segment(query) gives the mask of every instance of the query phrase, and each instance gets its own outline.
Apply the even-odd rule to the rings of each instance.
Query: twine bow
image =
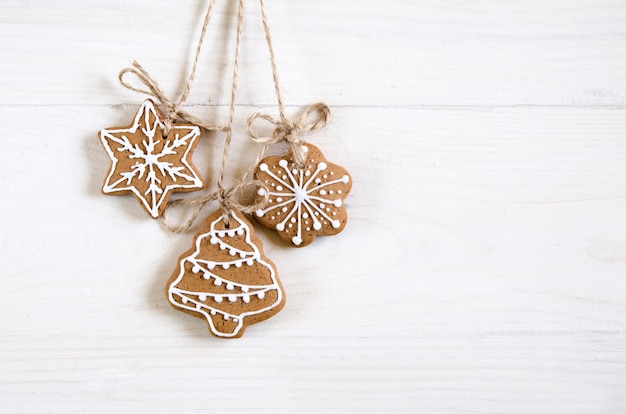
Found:
[[[324,103],[319,102],[311,105],[306,108],[299,118],[289,119],[285,116],[276,118],[268,114],[257,112],[250,115],[247,120],[247,133],[252,141],[262,144],[267,145],[283,142],[288,143],[293,154],[294,160],[299,167],[303,167],[306,161],[306,153],[302,147],[302,141],[301,137],[304,133],[324,128],[330,119],[331,115],[331,110],[329,106]],[[258,120],[264,120],[274,125],[275,127],[271,136],[262,136],[256,131],[254,123]],[[317,117],[312,119],[313,115]]]
[[[213,131],[218,130],[224,130],[225,127],[207,123],[185,111],[180,108],[186,99],[187,93],[183,94],[177,103],[172,102],[165,94],[156,80],[137,61],[133,60],[132,67],[128,67],[121,70],[118,77],[121,85],[130,90],[148,95],[159,101],[167,115],[164,121],[166,135],[172,127],[172,124],[176,118],[180,118],[204,129]],[[127,82],[124,78],[126,74],[132,74],[142,83],[148,88],[146,89],[138,88]]]

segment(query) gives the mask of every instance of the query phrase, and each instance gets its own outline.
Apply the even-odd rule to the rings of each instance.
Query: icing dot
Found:
[[[216,315],[217,311],[216,313],[216,310],[213,309],[210,311],[211,315]]]
[[[240,236],[244,234],[244,229],[242,228],[238,228],[236,232],[238,236],[239,234]]]
[[[336,207],[340,207],[342,204],[342,200],[340,199],[338,199],[333,201],[333,205]]]
[[[290,221],[293,223],[296,223],[296,218],[294,217],[292,217]]]
[[[259,188],[257,191],[257,195],[262,196],[263,196],[267,193],[266,192],[265,188]]]
[[[287,207],[283,207],[282,210],[283,212],[287,212],[288,210],[288,208]]]
[[[207,298],[206,294],[200,294],[198,297],[199,300],[201,301],[205,301]]]
[[[259,169],[262,171],[268,171],[268,165],[265,163],[263,163],[259,165]]]
[[[281,222],[276,225],[276,230],[281,231],[283,231],[285,227],[284,223]]]
[[[333,212],[332,215],[335,216],[338,214],[335,212]]]
[[[298,170],[297,169],[293,169],[292,172],[293,175],[297,175],[298,174]]]
[[[329,212],[330,212],[330,208],[326,208],[326,211]]]
[[[235,256],[236,252],[236,251],[231,249],[229,252],[229,253],[231,256]]]
[[[228,321],[230,318],[230,316],[228,315],[224,315],[223,317],[225,321]]]
[[[287,167],[288,163],[287,160],[283,159],[281,159],[278,164],[280,164],[278,165],[284,168]]]
[[[334,172],[331,171],[330,174],[331,176],[334,175]]]
[[[342,194],[342,190],[338,190],[337,193],[338,194]]]
[[[225,244],[221,244],[220,246],[220,250],[224,250],[226,249],[226,245]]]
[[[211,237],[210,242],[210,243],[214,245],[218,243],[220,241],[215,237]]]
[[[325,208],[325,204],[324,203],[320,203],[319,206],[322,210],[323,209]]]
[[[236,268],[240,268],[242,267],[242,263],[238,261],[239,262],[235,262],[235,266]]]
[[[249,287],[245,286],[241,287],[241,289],[243,292],[247,292],[249,291]]]
[[[319,212],[316,211],[315,214],[315,216],[319,216]]]
[[[322,176],[324,177],[322,178],[327,179],[328,177],[328,175],[326,174]]]
[[[350,179],[351,178],[347,175],[343,175],[341,181],[344,183],[348,183]]]
[[[306,231],[310,231],[312,229],[310,227],[306,227]]]
[[[316,230],[320,230],[322,226],[320,222],[316,221],[317,222],[314,222],[313,228]]]
[[[308,170],[305,172],[305,176],[308,176],[306,177],[310,176],[311,173],[310,170]]]
[[[234,237],[235,233],[235,230],[231,230],[227,232],[228,236],[230,237]]]
[[[222,238],[226,236],[226,232],[224,231],[219,231],[218,234],[219,237]]]
[[[261,209],[259,209],[256,211],[256,215],[259,217],[262,217],[263,216],[265,212]]]
[[[321,179],[317,178],[315,181],[315,183],[320,184],[321,183]]]
[[[197,265],[194,265],[192,268],[192,272],[195,273],[196,273],[200,272],[201,268]]]
[[[339,228],[340,226],[340,221],[338,220],[332,220],[331,223],[332,227],[335,228]]]
[[[228,295],[228,300],[231,302],[235,302],[236,300],[236,296],[234,295]]]
[[[328,193],[324,190],[320,190],[320,195],[322,195],[322,196],[327,194]]]
[[[215,279],[214,284],[216,286],[221,286],[222,284],[222,280],[218,279]]]
[[[319,164],[318,162],[317,169],[321,171],[326,169],[327,168],[327,164],[324,162],[320,162]]]
[[[216,264],[213,262],[211,262],[207,264],[207,266],[209,270],[213,270],[214,269]]]
[[[275,216],[271,216],[270,218],[271,220],[275,220],[276,217]]]
[[[307,219],[309,217],[308,212],[307,214],[306,212],[302,214],[302,218]]]
[[[286,180],[287,178],[286,174],[285,176],[284,174],[282,177],[283,180]]]
[[[295,235],[292,239],[292,243],[295,245],[300,245],[302,243],[302,239],[300,237],[296,236]]]
[[[199,310],[202,308],[202,305],[198,303],[195,305],[195,307],[198,311]]]
[[[245,256],[245,252],[240,252],[239,254],[240,258],[244,258]]]
[[[243,295],[243,297],[242,297],[244,302],[247,303],[251,302],[250,301],[250,296],[248,295]]]
[[[189,300],[185,297],[181,297],[181,300],[183,304],[186,304],[188,301]]]
[[[265,296],[265,292],[261,291],[262,292],[259,292],[257,296],[260,298],[258,299],[263,299]]]
[[[206,273],[202,276],[205,280],[209,280],[211,276],[209,275],[211,274]]]
[[[306,145],[302,145],[301,149],[302,149],[303,152],[308,152],[309,150],[309,149]]]
[[[334,194],[334,192],[335,191],[331,190],[330,189],[329,194],[333,195],[331,194]]]
[[[226,288],[228,290],[233,290],[234,288],[234,284],[232,282],[228,282],[230,283],[227,283]]]
[[[293,224],[291,223],[289,223],[288,226],[288,228],[293,228]]]
[[[276,197],[276,202],[281,202],[284,200],[280,197],[278,197],[277,199]]]
[[[246,262],[247,265],[252,266],[254,262],[254,260],[252,259],[248,259]]]
[[[283,189],[283,187],[279,185],[279,186],[276,187],[277,192],[278,191],[282,191]]]
[[[223,269],[227,269],[231,266],[230,265],[229,263],[225,263],[223,264],[222,265]]]
[[[220,303],[221,303],[223,299],[222,298],[221,296],[215,296],[214,298],[215,302]]]

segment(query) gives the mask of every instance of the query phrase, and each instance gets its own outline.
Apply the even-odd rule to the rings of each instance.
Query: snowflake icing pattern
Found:
[[[114,128],[100,130],[100,138],[112,162],[110,171],[105,181],[102,191],[106,194],[134,194],[153,219],[159,217],[165,207],[171,192],[192,191],[203,187],[203,183],[191,162],[187,159],[197,145],[201,133],[199,127],[192,125],[173,125],[167,137],[164,137],[165,126],[162,115],[152,100],[146,100],[136,114],[133,124],[126,128]]]
[[[277,230],[281,238],[296,247],[302,247],[311,243],[317,235],[333,235],[342,231],[346,224],[347,214],[343,201],[347,196],[351,188],[351,179],[347,171],[341,167],[327,162],[320,150],[311,144],[306,144],[302,147],[307,151],[307,160],[303,168],[297,168],[292,156],[282,157],[272,157],[264,159],[256,171],[256,178],[264,183],[268,189],[259,188],[257,201],[261,200],[268,190],[269,194],[268,204],[263,208],[256,211],[256,219],[263,225]]]

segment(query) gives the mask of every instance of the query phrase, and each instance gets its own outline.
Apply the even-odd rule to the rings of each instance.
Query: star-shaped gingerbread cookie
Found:
[[[104,147],[111,160],[111,167],[101,192],[113,195],[133,193],[147,212],[154,218],[158,218],[165,208],[171,193],[193,191],[201,188],[205,185],[191,162],[191,155],[198,143],[201,133],[199,126],[173,123],[166,137],[163,116],[152,100],[148,99],[142,104],[130,126],[109,128],[100,131],[99,136]]]

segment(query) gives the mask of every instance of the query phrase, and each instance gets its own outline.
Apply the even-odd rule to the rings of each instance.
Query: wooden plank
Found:
[[[338,105],[624,105],[626,96],[626,48],[626,3],[616,0],[493,2],[409,2],[397,0],[380,3],[352,0],[340,2],[326,1],[272,2],[268,4],[282,82],[287,102],[301,106],[320,99]],[[181,91],[192,56],[205,1],[154,2],[113,0],[80,7],[68,0],[53,2],[35,0],[27,2],[4,2],[0,25],[0,104],[112,104],[137,102],[138,98],[117,85],[117,73],[133,59],[139,59],[173,98]],[[218,2],[194,92],[188,102],[192,104],[224,104],[228,102],[232,59],[232,3]],[[274,98],[267,55],[256,2],[249,2],[242,56],[240,104],[273,104]]]

